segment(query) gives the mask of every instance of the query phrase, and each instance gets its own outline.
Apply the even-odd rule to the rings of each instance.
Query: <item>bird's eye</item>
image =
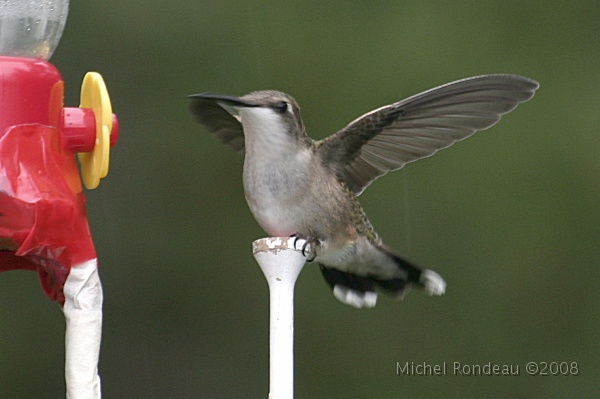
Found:
[[[273,105],[273,107],[278,113],[282,114],[286,112],[288,108],[288,103],[284,101],[282,101]]]

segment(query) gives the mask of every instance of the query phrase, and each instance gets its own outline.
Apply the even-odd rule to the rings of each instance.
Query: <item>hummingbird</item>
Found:
[[[373,308],[376,304],[378,290],[401,298],[410,286],[419,287],[431,295],[443,295],[447,284],[437,272],[419,267],[385,245],[369,221],[357,198],[372,181],[389,172],[400,169],[406,164],[428,156],[497,123],[503,115],[532,98],[539,85],[536,81],[517,75],[495,74],[467,78],[443,85],[366,113],[323,140],[313,140],[307,135],[297,102],[290,95],[274,90],[255,91],[240,97],[205,93],[190,95],[190,110],[195,119],[219,140],[244,156],[243,173],[244,192],[249,208],[260,226],[270,235],[303,239],[302,252],[309,261],[315,261],[336,298],[346,304],[359,308]]]

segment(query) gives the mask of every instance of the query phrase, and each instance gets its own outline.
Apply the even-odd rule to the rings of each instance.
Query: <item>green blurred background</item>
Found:
[[[100,262],[105,297],[103,338],[100,366],[104,398],[266,398],[268,393],[268,296],[266,283],[251,254],[251,241],[264,236],[244,202],[241,179],[242,157],[213,140],[188,114],[186,95],[204,91],[241,95],[256,89],[277,89],[293,94],[301,106],[310,136],[321,139],[369,110],[452,80],[487,73],[516,73],[538,80],[542,86],[532,101],[521,106],[497,126],[374,183],[360,198],[375,227],[390,246],[418,263],[439,272],[448,281],[447,295],[434,299],[415,291],[400,302],[381,297],[375,310],[354,310],[335,301],[315,265],[306,266],[296,287],[295,391],[298,398],[512,397],[577,398],[596,396],[600,390],[600,290],[600,245],[600,117],[600,7],[596,1],[347,1],[343,2],[92,0],[72,2],[65,32],[51,61],[62,73],[66,87],[65,105],[78,106],[80,81],[88,70],[103,74],[120,122],[120,139],[112,154],[110,174],[96,190],[87,192],[89,217]],[[0,275],[0,398],[64,398],[64,320],[60,307],[45,297],[33,272],[10,272]],[[397,362],[520,365],[521,377],[477,376],[414,377],[396,375]],[[528,377],[523,367],[528,362],[578,362],[580,376]]]

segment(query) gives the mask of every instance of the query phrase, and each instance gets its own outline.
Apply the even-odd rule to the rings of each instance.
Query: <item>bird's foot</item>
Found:
[[[306,257],[308,262],[312,262],[316,258],[317,254],[317,250],[321,245],[321,241],[314,237],[307,237],[297,233],[290,235],[290,237],[295,237],[294,243],[294,247],[296,250],[296,245],[298,240],[302,240],[306,241],[302,244],[301,251],[302,255]]]

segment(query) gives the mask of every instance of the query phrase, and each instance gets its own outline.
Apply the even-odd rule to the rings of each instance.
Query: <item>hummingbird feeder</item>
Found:
[[[97,258],[88,223],[83,192],[76,157],[80,162],[83,182],[88,189],[94,189],[108,172],[110,147],[115,146],[118,135],[118,126],[104,82],[98,73],[89,72],[82,82],[80,107],[63,107],[64,83],[58,70],[47,61],[58,44],[67,18],[69,0],[2,0],[0,4],[0,272],[19,269],[37,271],[43,289],[49,298],[61,305],[66,319],[66,351],[65,372],[68,399],[98,399],[101,395],[97,368],[101,336],[102,314],[102,289],[97,270]]]

